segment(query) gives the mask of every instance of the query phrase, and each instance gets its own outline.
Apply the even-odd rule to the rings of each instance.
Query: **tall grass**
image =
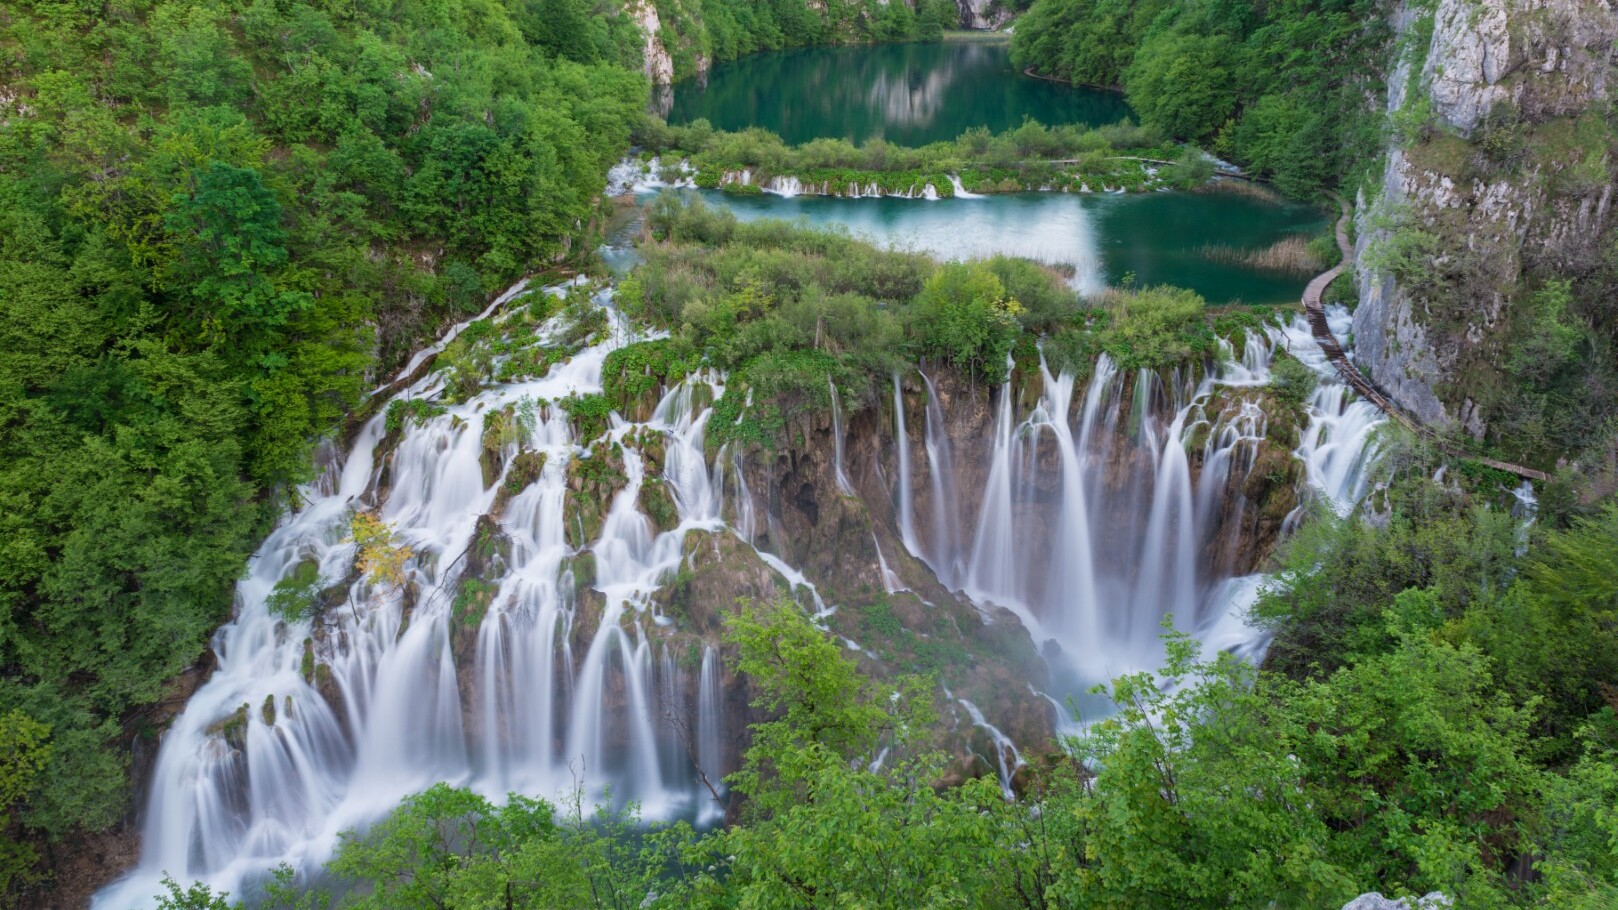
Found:
[[[1279,240],[1267,247],[1254,250],[1216,244],[1205,245],[1197,251],[1200,256],[1210,261],[1241,266],[1260,270],[1300,275],[1314,275],[1323,270],[1325,265],[1306,239],[1298,235],[1292,235]]]

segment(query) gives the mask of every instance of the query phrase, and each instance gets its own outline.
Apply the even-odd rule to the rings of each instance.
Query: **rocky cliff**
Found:
[[[1598,268],[1603,239],[1612,226],[1613,163],[1606,115],[1618,18],[1605,0],[1438,0],[1432,5],[1405,4],[1395,13],[1400,58],[1391,71],[1387,97],[1392,131],[1380,191],[1362,194],[1356,257],[1360,304],[1354,318],[1354,342],[1361,364],[1392,399],[1428,424],[1484,437],[1492,421],[1511,406],[1510,350],[1534,320],[1525,303],[1534,289],[1550,278],[1580,279]]]
[[[1003,0],[957,0],[961,25],[969,29],[998,29],[1012,19],[1015,14]]]

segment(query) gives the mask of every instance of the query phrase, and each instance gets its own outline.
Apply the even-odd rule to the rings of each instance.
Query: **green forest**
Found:
[[[1013,61],[1036,72],[1078,83],[1122,88],[1143,123],[1178,138],[1200,143],[1269,177],[1285,192],[1306,196],[1374,163],[1383,138],[1380,114],[1363,103],[1367,95],[1376,93],[1392,35],[1381,19],[1386,5],[1369,0],[1251,4],[1190,3],[1177,0],[1038,0],[1018,23],[1013,45]]]
[[[608,167],[621,155],[647,96],[633,26],[574,0],[523,3],[63,2],[29,2],[0,10],[0,48],[8,75],[0,137],[0,711],[8,828],[56,838],[107,828],[127,811],[127,738],[146,735],[142,708],[158,701],[232,610],[232,589],[247,556],[311,471],[313,446],[442,324],[479,312],[492,295],[587,237]],[[33,847],[12,847],[0,856],[0,883],[30,875]]]
[[[1393,39],[1383,5],[1363,0],[1248,5],[1159,0],[1000,0],[1016,17],[1011,60],[1034,75],[1123,90],[1139,121],[1096,128],[1037,123],[913,149],[828,138],[790,147],[771,133],[668,124],[651,113],[634,5],[601,0],[14,0],[0,17],[0,907],[43,906],[75,850],[136,816],[133,754],[153,751],[190,685],[210,672],[209,637],[232,616],[246,560],[314,476],[317,447],[342,438],[414,352],[524,278],[606,273],[594,254],[614,214],[606,172],[628,153],[691,159],[705,189],[731,168],[896,186],[959,175],[974,193],[1107,178],[1135,190],[1149,185],[1139,158],[1171,160],[1149,186],[1198,188],[1211,177],[1204,147],[1296,199],[1359,187],[1399,128],[1376,105]],[[726,614],[722,646],[758,717],[729,786],[738,807],[719,828],[644,819],[636,805],[594,809],[582,790],[557,801],[434,785],[368,828],[345,831],[324,870],[279,869],[259,894],[222,894],[197,881],[170,880],[162,910],[548,910],[564,908],[1333,908],[1366,891],[1449,894],[1459,909],[1618,907],[1618,505],[1562,470],[1542,487],[1535,521],[1512,516],[1514,478],[1396,429],[1382,429],[1372,497],[1347,518],[1317,505],[1274,555],[1252,618],[1274,639],[1260,668],[1165,628],[1166,665],[1100,687],[1109,710],[1077,734],[1022,746],[1031,763],[1010,794],[992,776],[944,782],[938,661],[910,639],[901,676],[872,677],[793,600],[743,600]],[[1122,285],[1086,298],[1056,269],[1008,256],[956,263],[664,194],[645,204],[636,267],[617,283],[618,307],[659,339],[618,349],[605,363],[604,394],[565,403],[575,423],[595,426],[702,367],[728,376],[707,443],[788,459],[800,420],[875,405],[898,370],[927,361],[992,389],[1045,363],[1083,380],[1103,352],[1124,370],[1172,371],[1291,315],[1263,308],[1215,308],[1182,288]],[[1603,442],[1611,417],[1609,324],[1585,286],[1539,276],[1519,337],[1497,354],[1537,407],[1487,443],[1544,462]],[[650,0],[679,78],[763,49],[934,39],[961,24],[954,0]],[[518,373],[492,364],[504,330],[485,320],[439,356],[449,402]],[[1271,401],[1297,418],[1316,380],[1296,359],[1278,356]],[[1432,237],[1406,230],[1390,254],[1407,277],[1446,261]],[[530,351],[539,374],[606,330],[596,310],[561,350]],[[310,582],[286,615],[306,622],[316,591]],[[390,434],[433,406],[388,411]]]

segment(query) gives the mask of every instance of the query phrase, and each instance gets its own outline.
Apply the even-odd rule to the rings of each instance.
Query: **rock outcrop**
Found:
[[[1447,910],[1454,905],[1449,897],[1439,892],[1432,892],[1415,899],[1401,898],[1396,900],[1384,897],[1380,892],[1371,892],[1360,896],[1344,906],[1343,910]]]
[[[1362,200],[1356,256],[1360,303],[1354,319],[1354,343],[1361,365],[1392,400],[1432,427],[1458,426],[1476,437],[1486,433],[1492,394],[1503,382],[1504,351],[1528,283],[1542,276],[1575,277],[1595,266],[1598,240],[1611,225],[1612,164],[1606,157],[1604,124],[1591,123],[1608,97],[1618,18],[1605,0],[1442,0],[1431,15],[1431,41],[1420,43],[1429,16],[1404,6],[1396,15],[1397,46],[1410,48],[1390,73],[1388,111],[1400,137],[1388,150],[1380,196]]]
[[[662,24],[657,9],[652,0],[630,0],[625,9],[627,13],[639,27],[643,35],[643,71],[654,86],[671,84],[675,75],[673,59],[663,41]]]
[[[1013,18],[1014,12],[999,0],[957,0],[961,24],[965,28],[983,30],[998,29]]]

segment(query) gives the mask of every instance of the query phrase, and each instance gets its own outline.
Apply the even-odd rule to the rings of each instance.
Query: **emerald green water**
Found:
[[[1308,276],[1256,269],[1230,261],[1229,252],[1259,251],[1292,234],[1312,236],[1326,229],[1326,214],[1312,206],[1268,200],[1244,193],[1211,190],[1202,192],[1157,192],[1135,195],[1030,193],[933,200],[752,196],[700,191],[709,204],[728,207],[744,220],[772,217],[845,227],[876,242],[961,259],[1000,254],[1022,256],[1072,270],[1074,286],[1087,294],[1131,280],[1137,285],[1170,284],[1193,289],[1215,304],[1297,302]],[[1032,79],[1012,69],[1006,43],[946,42],[942,43],[801,50],[757,55],[715,67],[705,88],[691,82],[675,87],[670,123],[705,117],[720,129],[765,126],[794,144],[820,137],[882,138],[908,146],[952,138],[975,126],[998,130],[1019,125],[1026,115],[1047,123],[1111,124],[1129,113],[1119,95]]]
[[[1314,206],[1270,202],[1231,192],[1107,194],[1026,193],[931,201],[892,198],[844,199],[820,197],[736,196],[717,191],[699,191],[710,204],[728,207],[744,220],[770,217],[805,221],[817,225],[840,225],[885,246],[929,252],[945,259],[970,259],[1005,253],[1073,269],[1073,285],[1086,294],[1120,284],[1131,275],[1135,286],[1167,284],[1194,289],[1212,303],[1268,304],[1298,301],[1308,277],[1249,268],[1210,257],[1211,247],[1258,251],[1291,234],[1313,236],[1325,228],[1327,221]]]
[[[678,124],[705,117],[718,129],[737,130],[757,125],[778,133],[791,145],[823,137],[845,138],[855,142],[878,137],[907,147],[954,139],[969,128],[983,126],[997,132],[1020,125],[1027,116],[1044,123],[1111,124],[1131,114],[1119,93],[1067,86],[1024,76],[1011,65],[1008,42],[955,41],[939,43],[805,49],[758,54],[716,66],[704,84],[690,79],[675,86],[668,122]]]

